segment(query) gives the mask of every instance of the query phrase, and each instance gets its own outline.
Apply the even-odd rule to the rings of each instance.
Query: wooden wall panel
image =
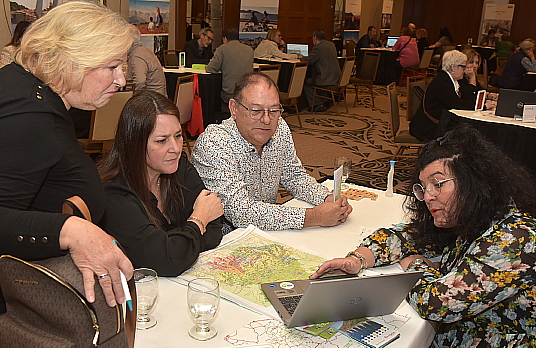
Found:
[[[512,39],[517,42],[529,37],[536,40],[536,27],[534,24],[534,16],[536,12],[536,1],[532,0],[510,0],[510,4],[511,3],[515,4],[513,22],[512,21],[511,35]]]

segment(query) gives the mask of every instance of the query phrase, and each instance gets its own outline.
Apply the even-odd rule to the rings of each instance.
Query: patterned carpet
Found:
[[[339,113],[335,113],[334,108],[330,108],[327,112],[319,113],[302,112],[301,117],[303,129],[299,128],[298,120],[296,115],[290,115],[285,118],[293,133],[297,153],[305,168],[317,179],[332,176],[334,167],[334,159],[338,156],[345,156],[352,159],[353,165],[349,181],[365,186],[380,189],[386,189],[386,179],[389,168],[389,161],[397,150],[390,137],[388,102],[385,87],[375,85],[375,108],[372,107],[370,96],[366,98],[365,90],[359,92],[360,100],[357,106],[353,109],[354,91],[348,91],[347,95],[349,106],[349,113],[345,113],[343,101],[338,104]],[[415,160],[414,158],[398,158],[395,168],[395,191],[399,193],[406,193]],[[407,129],[407,122],[405,118],[405,107],[406,103],[404,87],[397,87],[401,120],[401,127]]]

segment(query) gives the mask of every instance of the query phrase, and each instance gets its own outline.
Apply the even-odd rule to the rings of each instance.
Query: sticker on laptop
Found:
[[[280,287],[284,289],[288,289],[286,290],[292,289],[294,288],[294,284],[290,282],[282,282],[281,284],[280,282]]]

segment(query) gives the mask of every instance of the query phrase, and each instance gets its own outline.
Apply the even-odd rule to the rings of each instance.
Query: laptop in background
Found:
[[[287,46],[287,54],[300,54],[304,56],[308,56],[309,50],[309,46],[306,44],[302,44],[288,43]]]
[[[523,116],[523,109],[524,105],[536,105],[536,94],[535,92],[507,89],[500,89],[495,114],[496,116],[509,117],[515,118]]]
[[[313,280],[296,280],[261,284],[262,289],[276,310],[283,321],[288,327],[292,327],[327,322],[390,314],[396,310],[422,275],[423,271],[415,271],[361,276],[349,275],[326,277]]]
[[[388,36],[387,41],[387,47],[393,47],[398,40],[400,38],[397,36]]]

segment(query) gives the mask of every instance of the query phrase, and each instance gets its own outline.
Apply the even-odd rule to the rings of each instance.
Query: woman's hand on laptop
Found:
[[[344,258],[337,258],[327,261],[320,265],[317,271],[310,276],[310,279],[315,279],[320,277],[325,274],[356,274],[360,271],[361,267],[359,260],[353,257],[346,257]]]

